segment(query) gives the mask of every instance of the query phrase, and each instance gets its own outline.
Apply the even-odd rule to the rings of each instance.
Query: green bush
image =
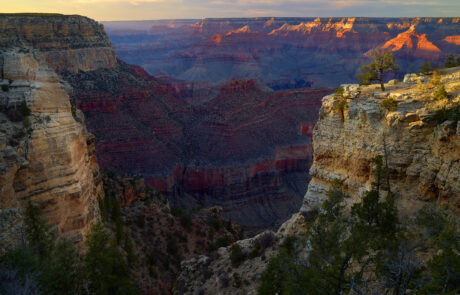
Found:
[[[426,61],[428,62],[423,63],[420,68],[420,72],[423,74],[427,75],[431,73],[433,69],[432,68],[430,61]]]
[[[23,101],[20,106],[19,109],[20,113],[25,117],[30,115],[31,114],[31,110],[28,107],[25,101]]]
[[[338,87],[336,90],[335,88],[334,97],[342,97],[344,92],[344,88],[345,87],[342,86]]]
[[[85,255],[84,259],[85,263],[85,274],[88,280],[88,288],[91,294],[134,294],[138,293],[130,279],[126,264],[122,257],[123,257],[117,247],[110,243],[110,236],[105,230],[102,224],[98,223],[93,225],[87,238],[86,243],[88,250]]]
[[[344,110],[348,108],[348,104],[346,100],[342,98],[340,98],[335,105],[334,108],[335,111],[339,112],[339,113],[343,122],[344,119]]]
[[[439,70],[435,70],[433,73],[432,78],[431,76],[430,82],[432,85],[437,86],[440,84],[441,80],[441,74]]]
[[[454,58],[456,57],[452,54],[451,54],[447,56],[446,62],[444,66],[446,67],[444,68],[450,68],[460,66],[460,57]]]
[[[434,120],[439,124],[445,121],[449,120],[456,121],[460,120],[460,105],[451,108],[447,108],[443,107],[442,109],[437,110],[434,114]]]
[[[446,99],[450,96],[449,95],[444,86],[445,85],[440,85],[432,95],[435,100],[439,100]]]
[[[231,250],[230,259],[233,267],[238,267],[244,260],[244,254],[241,249],[241,248],[238,243],[237,245],[236,242],[231,248]]]
[[[210,225],[217,231],[219,231],[222,226],[222,222],[221,221],[218,217],[214,216],[213,216],[210,221]]]
[[[249,259],[253,259],[261,255],[260,251],[261,253],[261,247],[258,242],[251,251],[250,253],[249,251],[248,257]]]
[[[392,112],[396,111],[397,107],[397,102],[394,98],[390,97],[388,97],[381,102],[380,106],[388,111]]]
[[[76,107],[72,100],[70,100],[71,108],[71,113],[74,119],[76,119]]]
[[[2,84],[1,89],[2,87],[2,91],[7,92],[9,91],[9,87],[10,88],[8,84]]]

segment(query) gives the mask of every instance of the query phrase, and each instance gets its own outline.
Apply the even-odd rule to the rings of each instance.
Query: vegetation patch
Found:
[[[392,112],[396,111],[398,102],[394,99],[395,98],[389,97],[385,99],[380,103],[381,108],[385,109],[390,112]]]
[[[449,98],[449,94],[446,90],[444,85],[440,85],[433,93],[432,95],[433,99],[437,100],[441,100]]]
[[[435,121],[439,124],[447,120],[458,121],[460,120],[460,104],[456,106],[449,108],[442,107],[444,108],[438,110],[434,113],[434,117]]]

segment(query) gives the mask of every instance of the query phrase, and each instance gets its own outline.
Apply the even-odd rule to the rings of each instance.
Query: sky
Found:
[[[19,12],[47,12],[84,15],[99,21],[122,20],[141,20],[186,18],[199,19],[207,17],[234,17],[303,16],[307,17],[344,16],[397,17],[406,16],[410,17],[421,16],[441,16],[460,17],[460,0],[444,0],[440,1],[426,0],[1,0],[0,11],[4,13]]]

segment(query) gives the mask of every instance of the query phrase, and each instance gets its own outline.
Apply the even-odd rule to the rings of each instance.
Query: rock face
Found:
[[[274,89],[285,88],[289,86],[285,81],[296,81],[316,86],[336,87],[340,83],[355,83],[356,70],[370,61],[363,55],[368,51],[380,48],[393,50],[401,69],[401,77],[404,72],[418,71],[421,64],[427,60],[442,64],[447,54],[459,53],[458,33],[460,29],[459,18],[334,18],[243,18],[233,19],[173,20],[155,21],[139,23],[123,22],[103,22],[119,57],[129,63],[140,65],[153,75],[164,73],[174,78],[196,83],[204,81],[217,83],[236,77],[261,79]]]
[[[74,89],[72,97],[77,107],[85,112],[89,128],[96,136],[96,145],[101,166],[120,173],[143,175],[147,184],[166,193],[172,205],[190,208],[198,206],[222,206],[226,216],[244,225],[257,227],[270,226],[276,221],[284,219],[297,210],[306,188],[307,171],[311,163],[310,137],[319,104],[319,98],[330,90],[303,89],[269,92],[260,89],[254,80],[237,80],[222,86],[217,96],[199,105],[189,105],[180,97],[172,86],[149,75],[141,69],[120,62],[116,68],[64,75]]]
[[[61,82],[61,78],[51,69],[43,56],[38,51],[22,48],[20,49],[4,49],[0,54],[1,65],[0,118],[0,235],[1,247],[16,244],[22,241],[22,229],[23,211],[28,202],[40,207],[50,223],[57,228],[59,234],[68,238],[75,242],[81,241],[91,223],[99,218],[97,196],[103,193],[99,176],[99,171],[94,152],[94,137],[85,130],[82,113],[75,114],[77,121],[72,115],[70,100]]]
[[[434,100],[431,94],[437,87],[426,77],[408,73],[404,83],[393,82],[386,85],[387,91],[377,91],[375,86],[343,85],[345,89],[344,96],[348,106],[342,115],[334,108],[338,101],[331,95],[324,97],[318,122],[313,131],[314,163],[310,171],[312,177],[301,210],[282,225],[276,233],[264,232],[252,238],[235,242],[242,250],[244,259],[240,265],[231,265],[231,247],[221,247],[215,256],[201,256],[182,262],[175,294],[256,294],[260,279],[270,260],[278,254],[280,247],[287,237],[296,237],[298,241],[292,242],[296,257],[301,261],[308,256],[308,243],[302,241],[308,231],[308,224],[325,198],[329,189],[335,179],[341,180],[343,189],[351,196],[345,200],[349,204],[358,200],[362,193],[370,188],[373,181],[371,159],[376,156],[384,154],[384,143],[387,150],[389,167],[391,171],[391,189],[396,195],[398,213],[407,216],[415,212],[427,201],[436,200],[457,214],[460,209],[460,112],[460,67],[442,71],[441,82],[450,94],[449,98]],[[396,110],[388,111],[381,107],[381,101],[392,96],[398,103]],[[266,235],[273,236],[272,243],[261,242]],[[259,249],[256,255],[249,253],[254,253],[255,249]],[[264,248],[260,245],[271,245]]]
[[[460,68],[443,71],[442,82],[451,96],[447,99],[436,100],[431,96],[437,86],[433,85],[425,76],[407,75],[402,83],[394,83],[384,92],[376,91],[374,86],[362,87],[355,85],[345,85],[345,96],[348,105],[342,117],[334,108],[337,102],[332,95],[324,97],[319,119],[313,132],[314,161],[310,171],[312,178],[301,211],[308,214],[314,212],[325,197],[330,186],[335,179],[341,181],[345,190],[356,200],[370,187],[373,180],[371,158],[387,153],[388,165],[391,170],[391,188],[399,202],[398,209],[405,214],[412,212],[426,201],[437,201],[445,204],[456,213],[460,208],[460,124],[458,120],[458,106],[460,102]],[[382,100],[389,97],[395,98],[398,104],[395,111],[388,111],[381,107]],[[435,111],[444,108],[456,114],[456,117],[444,117]]]
[[[109,40],[103,30],[102,26],[93,20],[85,17],[74,15],[44,14],[0,14],[0,48],[17,47],[26,47],[38,49],[50,67],[59,73],[66,72],[76,73],[79,71],[86,71],[95,70],[101,68],[113,68],[116,64],[116,57]]]
[[[112,46],[100,25],[84,17],[55,15],[1,15],[0,42],[6,46],[30,47],[37,51],[50,67],[60,74],[70,85],[66,88],[77,108],[85,113],[89,130],[94,133],[98,160],[101,166],[122,174],[141,174],[145,179],[146,183],[165,192],[168,196],[172,205],[190,208],[197,206],[222,206],[226,217],[258,228],[273,225],[297,211],[306,188],[307,171],[311,163],[311,132],[319,106],[319,100],[328,90],[316,90],[302,89],[273,92],[255,79],[237,79],[231,82],[224,82],[191,105],[183,93],[195,87],[171,85],[167,77],[161,79],[151,76],[140,67],[128,65],[116,59]],[[236,31],[232,35],[251,33],[251,29],[247,27]],[[129,196],[124,202],[128,203],[133,200]]]

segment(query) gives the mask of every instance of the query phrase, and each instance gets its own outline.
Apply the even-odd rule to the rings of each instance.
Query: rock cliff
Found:
[[[99,170],[94,151],[94,137],[85,130],[83,113],[79,112],[73,114],[69,98],[60,77],[49,67],[45,57],[38,51],[22,47],[1,50],[0,55],[1,84],[0,99],[0,222],[1,247],[19,243],[22,239],[22,224],[24,207],[30,202],[41,208],[49,222],[57,229],[59,234],[75,242],[81,241],[91,223],[99,218],[97,198],[102,192]]]
[[[58,73],[92,70],[100,68],[112,68],[117,62],[110,43],[101,26],[94,21],[84,17],[53,14],[0,14],[0,79],[2,86],[0,93],[1,126],[0,135],[0,217],[1,247],[18,243],[23,239],[22,230],[23,210],[29,201],[41,208],[49,222],[57,229],[59,234],[77,242],[82,240],[92,222],[99,219],[97,197],[103,193],[99,170],[95,155],[94,136],[86,130],[83,113],[72,107],[68,95],[70,89]]]
[[[306,188],[307,170],[311,163],[310,137],[319,104],[319,98],[330,90],[303,89],[268,92],[261,89],[254,80],[236,80],[221,87],[217,96],[199,105],[190,105],[179,96],[173,87],[149,75],[140,68],[128,65],[120,61],[115,69],[105,69],[64,76],[74,88],[72,97],[77,107],[85,112],[89,129],[95,134],[98,158],[102,167],[121,173],[143,175],[147,184],[166,193],[172,205],[190,208],[197,206],[222,206],[226,217],[245,225],[258,227],[269,226],[297,211]]]
[[[0,14],[0,48],[17,47],[26,47],[38,49],[44,59],[52,69],[59,73],[66,72],[76,73],[79,71],[86,71],[95,70],[101,68],[113,68],[116,64],[116,57],[111,44],[101,25],[93,20],[88,18],[76,15],[44,14]]]
[[[448,70],[443,70],[440,82],[425,76],[406,75],[403,82],[391,83],[384,92],[376,90],[375,86],[360,87],[356,85],[344,85],[347,105],[342,115],[336,108],[337,100],[333,95],[324,97],[319,119],[313,132],[314,161],[310,171],[312,178],[300,212],[310,213],[317,209],[335,178],[342,183],[345,190],[356,200],[366,191],[370,189],[373,181],[371,159],[378,155],[386,156],[391,173],[390,176],[391,190],[396,193],[400,211],[407,214],[417,209],[426,201],[437,201],[446,205],[456,213],[460,208],[460,124],[459,120],[460,88],[460,68],[455,68]],[[442,83],[449,94],[449,98],[435,99],[432,95]],[[396,108],[389,110],[382,106],[382,100],[392,98],[397,102]]]
[[[343,114],[336,106],[339,99],[331,95],[323,98],[318,121],[313,131],[314,162],[310,170],[312,178],[300,212],[295,214],[274,233],[267,231],[249,239],[237,241],[243,257],[242,262],[236,265],[231,257],[232,247],[220,248],[214,257],[204,255],[182,262],[175,294],[256,294],[261,277],[271,259],[279,253],[280,246],[294,237],[291,241],[297,259],[302,260],[309,254],[304,238],[308,228],[307,221],[311,221],[335,180],[339,180],[349,196],[346,201],[349,205],[359,199],[364,191],[369,190],[374,179],[371,161],[374,156],[387,154],[388,165],[391,170],[390,188],[395,194],[399,214],[408,217],[429,201],[436,201],[458,214],[460,205],[460,67],[442,71],[442,78],[437,83],[435,78],[412,74],[407,75],[403,82],[391,81],[384,93],[374,86],[343,85],[345,89],[343,97],[348,102]],[[432,93],[442,84],[448,90],[449,97],[434,100]],[[395,99],[397,106],[389,110],[382,106],[382,101],[390,97]]]

